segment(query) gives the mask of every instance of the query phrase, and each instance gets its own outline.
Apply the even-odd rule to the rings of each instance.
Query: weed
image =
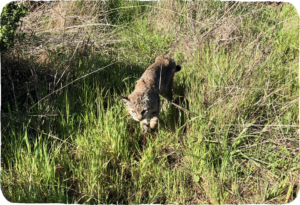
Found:
[[[288,203],[296,198],[299,187],[299,72],[299,18],[295,8],[286,2],[281,4],[208,1],[161,1],[157,2],[93,1],[60,2],[24,2],[30,11],[22,20],[22,32],[27,32],[26,38],[2,55],[1,82],[2,93],[1,116],[1,187],[4,195],[10,202],[47,203],[223,203]],[[141,135],[139,123],[130,120],[118,95],[127,96],[134,88],[136,81],[158,55],[168,55],[183,67],[174,80],[174,102],[177,107],[170,104],[166,110],[160,114],[159,129],[150,135]]]

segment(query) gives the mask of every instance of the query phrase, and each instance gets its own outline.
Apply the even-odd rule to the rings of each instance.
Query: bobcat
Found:
[[[158,123],[158,119],[160,107],[160,101],[159,94],[169,101],[172,101],[173,93],[172,94],[173,85],[174,73],[181,70],[181,66],[176,64],[172,59],[166,57],[162,57],[158,56],[153,64],[148,67],[141,77],[137,82],[136,86],[133,92],[127,97],[120,96],[127,108],[127,110],[134,120],[139,121],[143,130],[143,133],[147,133],[150,127],[151,129],[155,129]]]

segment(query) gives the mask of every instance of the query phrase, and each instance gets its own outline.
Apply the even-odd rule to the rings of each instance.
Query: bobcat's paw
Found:
[[[170,106],[170,102],[166,100],[164,100],[163,105],[162,104],[160,111],[163,112],[161,111],[166,111]]]
[[[151,119],[150,122],[150,127],[151,129],[155,129],[158,123],[158,119],[159,118],[155,117]]]

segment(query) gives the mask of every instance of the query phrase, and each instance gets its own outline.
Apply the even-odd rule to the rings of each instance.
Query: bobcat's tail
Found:
[[[180,65],[176,65],[176,68],[175,72],[179,72],[182,68],[182,66]]]

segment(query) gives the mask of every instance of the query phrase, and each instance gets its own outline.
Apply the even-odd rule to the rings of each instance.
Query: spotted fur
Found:
[[[144,133],[149,131],[149,127],[154,130],[158,123],[158,119],[160,108],[160,102],[159,95],[160,95],[169,101],[171,101],[173,97],[173,92],[172,94],[174,76],[175,72],[181,71],[181,66],[176,64],[172,59],[165,57],[159,57],[161,56],[155,58],[155,63],[149,66],[138,81],[134,90],[131,94],[127,97],[120,96],[126,106],[127,110],[134,120],[139,121],[142,127]]]

